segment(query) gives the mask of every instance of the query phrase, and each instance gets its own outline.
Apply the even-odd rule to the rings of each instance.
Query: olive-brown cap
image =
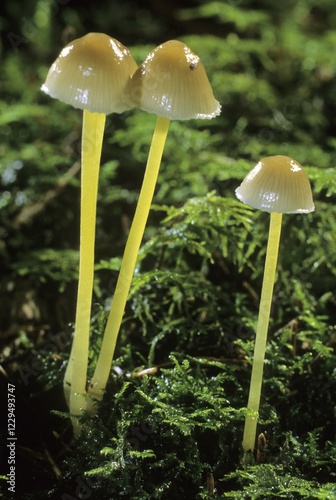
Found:
[[[247,175],[240,186],[236,190],[236,195],[238,199],[247,204],[262,211],[282,213],[308,213],[314,211],[314,206],[310,184],[307,176],[300,164],[291,158],[286,156],[279,155],[263,158],[259,162]]]
[[[151,52],[132,77],[131,84],[131,92],[135,105],[148,112],[171,119],[184,120],[195,118],[212,118],[220,114],[221,106],[215,99],[203,65],[199,57],[192,52],[183,42],[172,40],[160,45]]]
[[[126,94],[125,90],[130,78],[137,68],[137,65],[127,48],[114,38],[102,33],[90,33],[73,41],[63,48],[59,56],[51,66],[45,82],[40,89],[52,97],[58,99],[77,108],[84,109],[94,112],[108,114],[114,112],[120,113],[132,107]]]

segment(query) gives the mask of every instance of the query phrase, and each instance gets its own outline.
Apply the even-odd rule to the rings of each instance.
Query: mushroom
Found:
[[[143,182],[136,210],[127,241],[116,287],[105,331],[101,350],[93,377],[88,391],[97,401],[102,399],[110,371],[116,343],[129,291],[138,253],[145,228],[154,192],[164,147],[169,127],[170,120],[210,119],[220,114],[221,106],[215,99],[203,65],[199,57],[192,52],[183,42],[172,40],[160,45],[151,52],[133,75],[130,84],[130,91],[134,104],[143,110],[157,115],[157,119],[148,158]]]
[[[66,45],[50,68],[46,80],[40,89],[52,97],[83,110],[82,150],[81,169],[81,197],[79,275],[74,337],[71,353],[64,380],[65,396],[72,415],[79,415],[85,404],[86,378],[87,372],[91,308],[94,268],[94,250],[96,209],[99,169],[104,129],[107,114],[114,112],[120,113],[132,107],[125,90],[137,66],[128,49],[118,41],[103,33],[90,33]]]
[[[245,452],[254,450],[261,391],[264,361],[273,289],[274,285],[282,221],[282,214],[299,213],[309,213],[315,209],[312,197],[312,193],[309,181],[304,171],[299,163],[287,156],[278,155],[264,158],[250,171],[236,191],[236,195],[238,199],[254,208],[270,213],[270,225],[259,310],[248,402],[247,408],[251,411],[246,416],[243,439],[243,448]]]

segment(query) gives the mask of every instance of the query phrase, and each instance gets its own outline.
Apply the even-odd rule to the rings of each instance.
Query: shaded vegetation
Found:
[[[74,1],[8,1],[0,18],[2,30],[0,116],[0,270],[1,387],[5,396],[8,381],[17,389],[17,496],[22,499],[117,498],[155,499],[200,498],[335,498],[336,288],[336,180],[335,173],[336,15],[333,0],[267,1],[260,0],[169,2],[102,2],[99,7]],[[78,271],[79,177],[81,113],[39,92],[49,67],[64,44],[90,31],[104,31],[128,46],[139,64],[157,44],[174,37],[183,41],[201,57],[222,110],[221,116],[211,121],[172,122],[155,195],[125,315],[106,396],[95,418],[83,416],[87,431],[78,442],[71,441],[71,429],[62,396],[62,381],[71,343]],[[259,431],[266,435],[267,447],[261,463],[243,466],[241,445],[268,228],[268,216],[239,203],[233,194],[236,187],[261,156],[287,154],[302,163],[311,181],[317,211],[308,215],[285,215],[266,358]],[[94,369],[124,247],[139,192],[155,118],[138,110],[108,117],[104,141],[98,203],[95,284],[89,373]],[[1,430],[1,476],[8,474],[6,445],[7,427],[5,421]],[[8,495],[6,481],[2,480],[0,487]]]

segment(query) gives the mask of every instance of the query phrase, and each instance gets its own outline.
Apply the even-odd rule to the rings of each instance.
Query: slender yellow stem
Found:
[[[144,178],[136,210],[127,241],[109,315],[97,364],[89,389],[88,393],[98,400],[102,399],[111,368],[117,337],[119,332],[130,287],[136,263],[138,253],[145,228],[151,204],[158,175],[163,151],[169,127],[170,121],[168,118],[158,117],[150,149]]]
[[[264,360],[271,307],[277,262],[282,220],[282,214],[278,213],[272,213],[270,219],[269,237],[268,241],[260,303],[253,362],[248,403],[247,407],[255,413],[246,417],[243,439],[243,451],[254,450],[257,424],[260,401],[263,373]]]
[[[64,380],[64,386],[65,396],[70,408],[70,413],[78,416],[85,405],[85,398],[89,344],[90,322],[94,269],[94,252],[97,196],[100,161],[106,114],[92,113],[84,109],[83,120],[82,143],[81,178],[80,239],[79,272],[78,292],[77,299],[74,336],[72,348]],[[78,431],[78,427],[74,418],[74,429]]]

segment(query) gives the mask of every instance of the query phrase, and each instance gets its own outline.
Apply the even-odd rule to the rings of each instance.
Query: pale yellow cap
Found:
[[[278,155],[264,158],[250,171],[236,191],[237,198],[246,204],[263,211],[269,212],[288,213],[307,213],[311,212],[315,209],[312,197],[311,187],[307,176],[300,164],[291,158],[286,156]]]
[[[131,81],[131,93],[135,105],[148,112],[160,116],[178,120],[184,120],[196,118],[206,119],[213,118],[220,114],[221,106],[215,99],[203,65],[199,57],[192,52],[183,42],[172,40],[160,45],[149,54],[143,63],[134,74]]]
[[[73,41],[63,48],[59,56],[50,68],[45,82],[40,89],[52,97],[58,99],[77,108],[84,109],[94,112],[108,114],[114,112],[120,113],[132,107],[125,91],[132,75],[137,70],[137,65],[127,48],[115,39],[101,33],[90,33]]]

